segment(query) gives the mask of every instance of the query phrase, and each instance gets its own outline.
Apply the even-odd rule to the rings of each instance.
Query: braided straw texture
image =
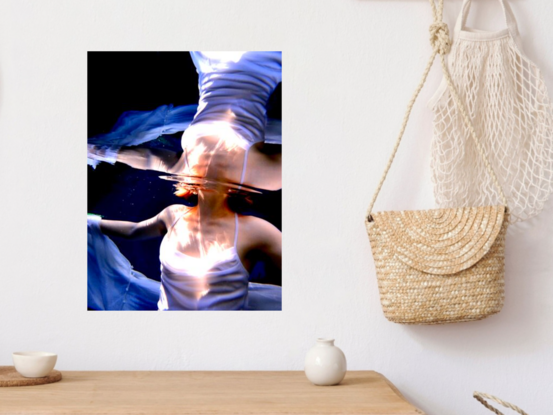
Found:
[[[479,401],[483,405],[490,410],[498,415],[502,415],[504,414],[489,404],[487,403],[486,399],[491,400],[500,404],[507,408],[511,409],[517,412],[522,415],[529,415],[520,408],[514,405],[500,399],[492,395],[487,394],[479,392],[474,392],[473,397]]]
[[[522,221],[537,215],[542,209],[553,189],[553,108],[542,76],[538,68],[521,53],[511,36],[507,35],[496,39],[488,40],[459,38],[454,40],[448,60],[451,76],[464,103],[475,130],[505,193],[513,222]],[[434,137],[431,152],[432,177],[436,202],[439,207],[453,207],[466,204],[475,206],[496,203],[497,198],[493,181],[481,159],[451,92],[443,84],[442,92],[432,104]]]
[[[478,320],[501,311],[504,299],[504,248],[508,217],[503,206],[485,206],[454,209],[438,209],[422,211],[387,211],[374,213],[371,221],[367,220],[366,224],[374,259],[382,307],[386,318],[393,322],[405,324],[434,324]]]

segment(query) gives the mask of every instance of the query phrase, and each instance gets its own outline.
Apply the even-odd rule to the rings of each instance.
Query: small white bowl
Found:
[[[57,360],[57,355],[53,353],[43,352],[15,352],[12,356],[15,368],[22,376],[30,378],[46,377],[53,369]]]

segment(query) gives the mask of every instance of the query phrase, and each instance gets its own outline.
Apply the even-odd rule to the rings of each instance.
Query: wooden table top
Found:
[[[384,376],[372,371],[349,371],[341,385],[328,387],[313,386],[306,378],[303,372],[141,372],[134,371],[122,372],[68,372],[62,372],[64,378],[58,383],[37,386],[0,388],[0,414],[85,414],[89,415],[96,414],[193,415],[204,414],[216,415],[229,414],[275,415],[316,414],[419,415],[423,413],[405,400],[394,386]]]

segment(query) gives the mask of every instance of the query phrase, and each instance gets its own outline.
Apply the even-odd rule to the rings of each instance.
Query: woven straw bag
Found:
[[[429,0],[434,16],[434,22],[430,28],[433,51],[422,78],[408,106],[398,138],[381,180],[367,210],[365,222],[373,254],[381,301],[385,316],[391,321],[404,324],[436,324],[477,320],[499,312],[503,306],[504,296],[504,255],[505,239],[508,222],[508,213],[505,195],[475,133],[473,126],[451,80],[444,56],[451,50],[447,25],[441,21],[443,10],[443,0]],[[440,56],[444,76],[453,97],[489,174],[502,199],[502,204],[494,206],[466,207],[417,211],[390,211],[373,213],[372,209],[395,156],[408,121],[411,110],[423,86],[436,55]]]
[[[529,415],[525,411],[514,405],[504,401],[492,395],[485,394],[480,392],[474,392],[472,396],[480,402],[480,403],[493,412],[498,415],[503,415],[503,413],[498,410],[490,405],[486,400],[491,400],[504,406],[505,407],[517,412],[522,415]]]

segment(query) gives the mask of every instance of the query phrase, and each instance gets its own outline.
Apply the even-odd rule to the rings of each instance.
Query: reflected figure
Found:
[[[161,275],[161,292],[158,306],[159,310],[238,310],[246,308],[249,286],[249,272],[258,260],[265,260],[276,273],[281,271],[281,232],[267,221],[251,216],[242,216],[231,211],[228,205],[229,196],[220,189],[197,189],[198,204],[194,207],[179,205],[169,206],[153,218],[137,223],[121,221],[101,220],[99,224],[100,229],[105,235],[136,239],[140,239],[164,236],[160,249]],[[280,299],[280,287],[265,285],[265,291],[271,291]]]
[[[281,80],[281,52],[190,52],[198,72],[200,97],[194,118],[190,120],[190,107],[171,108],[166,106],[150,112],[131,112],[119,120],[113,132],[89,140],[88,156],[90,163],[105,162],[122,162],[134,168],[197,177],[207,177],[216,181],[246,184],[253,187],[274,190],[281,189],[281,136],[278,125],[267,131],[266,106],[268,99]],[[128,147],[153,140],[163,133],[172,133],[180,127],[185,131],[181,139],[182,154],[166,150]],[[241,177],[243,163],[247,164],[246,175]]]
[[[218,126],[219,132],[213,135],[189,138],[183,139],[184,151],[180,153],[159,149],[137,148],[122,148],[113,153],[113,160],[129,165],[136,169],[156,171],[185,176],[206,178],[225,183],[243,183],[255,188],[270,190],[277,190],[282,188],[282,181],[281,146],[262,142],[256,143],[250,146],[247,142],[237,142],[231,133],[222,126]],[[108,160],[110,150],[93,145],[89,145],[89,156],[97,160]],[[246,166],[244,177],[242,174],[244,162]],[[185,135],[191,135],[191,130],[186,130]]]

